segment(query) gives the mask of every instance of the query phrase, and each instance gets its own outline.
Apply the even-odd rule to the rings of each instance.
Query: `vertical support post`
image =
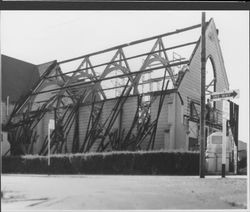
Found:
[[[75,118],[75,129],[74,136],[73,140],[74,139],[72,151],[73,153],[78,152],[79,152],[79,107],[78,107],[75,113],[76,113]]]
[[[122,107],[119,114],[119,129],[118,130],[119,134],[118,138],[119,136],[119,146],[120,148],[121,140],[122,140],[121,137],[122,129],[123,115],[123,107]]]
[[[221,174],[223,179],[225,177],[226,169],[226,164],[227,148],[227,121],[229,118],[229,110],[228,101],[226,100],[222,100],[222,104],[223,118],[222,116],[223,120],[222,131],[223,131],[222,136],[222,172]]]
[[[199,174],[200,178],[204,178],[205,176],[205,151],[204,147],[205,139],[205,114],[205,93],[206,73],[206,48],[205,41],[206,43],[205,36],[205,28],[206,30],[205,21],[205,12],[202,12],[202,18],[201,37],[201,103],[200,122],[200,138],[199,136],[200,144],[200,161]]]
[[[50,122],[48,125],[48,166],[50,166]]]
[[[238,156],[238,145],[237,143],[236,150],[236,172],[237,176],[239,173],[239,169]]]
[[[238,174],[238,120],[239,106],[236,104],[230,101],[230,124],[233,136],[234,142],[234,173],[237,174]]]
[[[222,100],[223,107],[223,119],[222,132],[223,130],[222,137],[222,167],[221,171],[222,169],[221,175],[223,179],[225,177],[226,165],[226,136],[227,126],[227,122],[226,115],[224,113],[226,112],[225,109],[226,105],[226,101],[224,100]]]
[[[50,136],[50,132],[51,128],[53,131],[55,128],[55,123],[54,119],[49,119],[48,128],[48,168],[50,171],[50,150],[51,144],[50,146],[51,141]]]
[[[56,138],[58,138],[57,131],[57,127],[56,129],[57,123],[57,108],[54,108],[54,113],[55,127],[55,135],[54,140],[55,138],[55,142],[56,144],[58,139]]]
[[[8,117],[9,113],[9,96],[7,96],[6,105],[6,114]]]
[[[239,146],[238,142],[239,144],[238,139],[238,130],[239,114],[239,105],[235,104],[234,105],[234,110],[235,118],[234,116],[235,128],[235,135],[236,151],[237,156],[236,159],[237,164],[236,166],[237,170],[236,168],[237,172],[236,171],[237,175],[239,173],[238,158],[238,146]]]
[[[237,164],[238,158],[238,153],[237,155],[238,149],[235,143],[234,144],[234,174],[239,174],[237,173],[238,167],[238,162]]]
[[[1,90],[0,88],[0,154],[2,159],[2,144],[3,140],[2,127],[2,89]],[[2,59],[1,53],[0,55],[0,80],[1,84],[2,85],[2,62],[1,57]],[[2,160],[0,160],[0,170],[2,170]],[[3,87],[1,86],[1,89]],[[0,208],[1,210],[1,205]]]

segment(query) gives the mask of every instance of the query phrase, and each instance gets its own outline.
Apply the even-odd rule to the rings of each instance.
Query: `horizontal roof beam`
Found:
[[[113,79],[116,78],[120,78],[125,76],[131,76],[144,73],[150,72],[154,70],[158,70],[159,69],[172,67],[187,64],[189,64],[190,61],[189,60],[185,60],[180,62],[174,63],[167,65],[165,65],[153,68],[143,70],[134,72],[130,72],[130,73],[113,76],[101,79],[98,79],[81,83],[77,84],[69,85],[62,88],[58,88],[42,91],[33,93],[30,95],[35,95],[39,94],[44,93],[55,91],[58,91],[64,89],[73,87],[87,85],[85,86],[90,86],[92,84],[107,80]]]
[[[159,50],[145,53],[136,55],[134,56],[128,57],[124,59],[121,59],[110,62],[108,62],[96,65],[91,67],[79,69],[72,71],[71,71],[57,75],[53,75],[53,76],[46,77],[47,79],[52,78],[59,77],[57,76],[67,75],[73,73],[79,72],[93,68],[101,67],[102,66],[109,65],[113,63],[122,62],[122,61],[134,59],[139,57],[146,56],[150,54],[154,54],[157,53],[174,49],[197,44],[198,41],[195,41],[191,42],[175,46]]]
[[[142,39],[138,40],[128,43],[116,46],[99,51],[92,53],[81,56],[66,60],[59,62],[59,64],[67,63],[68,62],[72,62],[72,61],[81,59],[85,57],[88,57],[104,53],[115,50],[121,48],[125,47],[130,46],[144,42],[145,42],[159,38],[168,36],[183,32],[195,29],[201,27],[201,24],[197,24],[192,26],[180,29],[178,29],[174,31],[158,35],[147,38]]]

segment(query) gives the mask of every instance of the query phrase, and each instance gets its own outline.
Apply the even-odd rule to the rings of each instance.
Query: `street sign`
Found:
[[[50,142],[50,130],[54,130],[55,128],[55,123],[54,119],[49,119],[48,128],[48,166],[50,166],[50,145],[51,147]]]
[[[227,100],[235,98],[239,98],[239,90],[226,90],[228,91],[219,92],[215,92],[210,95],[211,102],[212,101]]]
[[[49,121],[48,128],[52,130],[56,129],[55,128],[55,123],[54,119],[50,119]]]

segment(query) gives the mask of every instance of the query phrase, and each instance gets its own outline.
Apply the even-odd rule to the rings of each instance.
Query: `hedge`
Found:
[[[47,174],[49,170],[50,174],[129,174],[140,175],[144,174],[149,175],[198,175],[199,171],[199,153],[195,152],[176,152],[154,151],[148,152],[121,152],[99,153],[78,154],[60,155],[52,155],[50,168],[48,170],[47,160],[47,156],[36,156],[32,155],[20,156],[11,156],[2,158],[2,173],[19,173],[42,174]]]

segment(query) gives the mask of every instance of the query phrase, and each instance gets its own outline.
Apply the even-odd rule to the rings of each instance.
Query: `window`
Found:
[[[211,56],[209,56],[206,63],[206,88],[205,86],[206,90],[206,99],[208,99],[210,94],[211,94],[211,93],[216,91],[216,72],[213,60]]]

